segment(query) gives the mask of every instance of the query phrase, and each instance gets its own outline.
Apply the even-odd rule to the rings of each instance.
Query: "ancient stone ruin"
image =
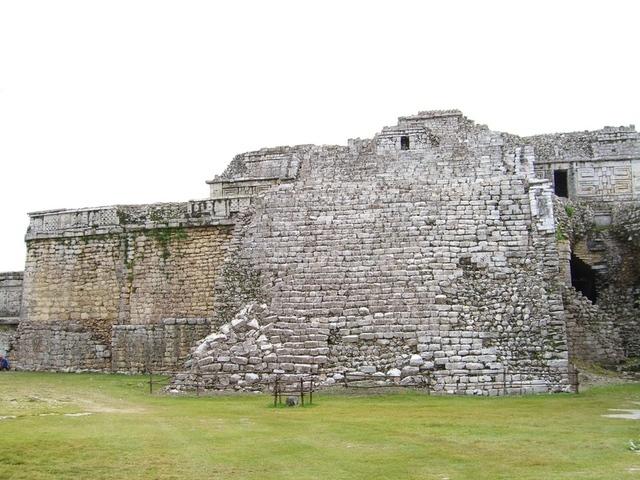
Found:
[[[311,374],[321,385],[332,385],[346,374],[359,372],[402,384],[418,384],[426,378],[435,392],[495,395],[527,382],[530,392],[571,391],[571,365],[582,362],[616,364],[639,353],[640,265],[635,254],[640,247],[640,141],[634,127],[606,128],[600,131],[523,137],[492,131],[452,110],[423,112],[401,119],[369,139],[351,139],[346,146],[306,145],[265,149],[236,156],[223,174],[210,181],[210,199],[177,203],[31,212],[19,320],[15,336],[0,332],[14,364],[20,369],[65,371],[174,372],[173,389],[188,389],[196,377],[213,389],[265,389],[276,375],[293,381]],[[16,319],[15,293],[18,277],[0,277],[0,306]]]

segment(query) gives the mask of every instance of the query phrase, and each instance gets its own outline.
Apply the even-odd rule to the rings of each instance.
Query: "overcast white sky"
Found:
[[[640,124],[638,25],[640,2],[611,0],[595,2],[541,1],[522,2],[296,1],[49,1],[0,1],[0,222],[0,271],[23,269],[25,253],[23,241],[30,210],[183,200],[207,197],[206,180],[221,172],[236,153],[268,146],[305,143],[345,143],[349,137],[369,137],[401,116],[427,109],[458,108],[471,118],[492,128],[521,135],[600,128],[605,125]]]

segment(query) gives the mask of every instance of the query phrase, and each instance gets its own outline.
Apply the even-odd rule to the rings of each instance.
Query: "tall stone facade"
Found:
[[[583,150],[599,161],[604,158],[598,143],[618,145],[630,166],[630,193],[616,188],[622,202],[635,202],[637,135],[632,129],[622,129],[609,140],[607,130],[586,135],[590,147],[555,136],[522,138],[489,130],[454,110],[425,112],[405,118],[371,138],[350,140],[347,146],[302,146],[273,148],[237,155],[223,174],[210,181],[211,198],[182,203],[39,212],[31,214],[20,324],[11,354],[17,367],[26,369],[184,372],[174,377],[173,388],[180,389],[202,380],[208,388],[264,389],[276,375],[293,381],[309,374],[328,386],[348,374],[369,374],[406,384],[429,384],[433,391],[492,395],[521,390],[544,392],[572,390],[569,362],[598,352],[598,359],[617,363],[624,355],[615,318],[605,316],[572,288],[567,264],[577,244],[566,241],[555,223],[553,195],[556,162]]]

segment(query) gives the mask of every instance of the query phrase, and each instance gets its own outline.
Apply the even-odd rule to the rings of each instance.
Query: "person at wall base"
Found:
[[[10,368],[10,366],[8,360],[3,356],[5,355],[0,354],[0,371],[5,370],[9,370]]]

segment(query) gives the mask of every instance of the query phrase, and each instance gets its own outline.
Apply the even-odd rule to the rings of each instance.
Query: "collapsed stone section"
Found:
[[[276,351],[282,348],[282,343],[274,344],[270,341],[278,339],[278,331],[272,322],[277,318],[269,315],[267,304],[249,304],[242,308],[232,321],[223,325],[216,331],[200,341],[185,364],[189,372],[176,375],[172,388],[173,392],[191,389],[197,384],[207,389],[251,388],[255,385],[270,384],[278,373],[276,362],[277,358]],[[326,348],[324,359],[329,351]]]

